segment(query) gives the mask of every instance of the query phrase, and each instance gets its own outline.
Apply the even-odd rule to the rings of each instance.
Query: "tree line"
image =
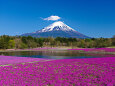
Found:
[[[66,38],[60,37],[54,38],[50,37],[46,38],[36,38],[29,36],[28,37],[22,36],[24,37],[18,36],[14,36],[2,35],[4,36],[0,36],[0,49],[23,49],[30,48],[45,47],[62,47],[62,46],[66,47],[70,47],[75,48],[73,47],[86,48],[97,48],[108,47],[115,46],[115,36],[112,37],[114,38],[95,38],[87,39],[89,38],[84,39],[72,38]]]

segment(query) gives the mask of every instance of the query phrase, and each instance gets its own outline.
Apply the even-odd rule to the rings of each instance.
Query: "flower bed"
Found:
[[[67,59],[48,61],[40,62],[20,64],[13,64],[9,66],[0,67],[0,86],[114,86],[115,84],[115,57],[107,57],[103,58],[96,58],[78,59]]]
[[[79,48],[77,49],[67,49],[70,50],[77,50],[88,51],[86,52],[91,51],[96,51],[101,52],[99,51],[111,52],[115,52],[115,48],[85,48],[81,49]]]
[[[45,61],[49,60],[49,59],[35,58],[27,57],[23,57],[9,56],[4,56],[0,55],[0,65],[13,64],[27,62],[40,61]],[[54,59],[52,59],[52,60],[53,60]],[[50,59],[50,60],[51,60],[51,59]]]

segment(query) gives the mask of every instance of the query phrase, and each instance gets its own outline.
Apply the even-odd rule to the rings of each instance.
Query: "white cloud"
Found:
[[[61,19],[59,16],[52,16],[54,15],[51,16],[47,18],[43,18],[43,20],[49,20],[47,21],[52,20],[53,21]]]

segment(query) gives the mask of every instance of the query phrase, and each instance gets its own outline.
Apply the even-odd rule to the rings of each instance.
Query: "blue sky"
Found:
[[[19,35],[24,33],[33,32],[34,32],[54,22],[55,21],[47,21],[42,19],[42,18],[46,18],[52,15],[55,15],[61,17],[60,21],[65,21],[63,22],[79,32],[91,37],[100,37],[109,38],[115,35],[115,0],[0,0],[0,35],[5,35],[3,34],[10,35]]]

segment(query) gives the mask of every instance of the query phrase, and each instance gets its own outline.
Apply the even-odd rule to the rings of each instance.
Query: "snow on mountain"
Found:
[[[22,36],[26,36],[39,37],[37,38],[42,37],[46,37],[44,38],[50,37],[54,37],[54,38],[58,37],[62,37],[71,38],[69,37],[74,38],[91,38],[87,36],[78,32],[65,24],[63,22],[59,21],[58,21],[56,22],[55,22],[52,24],[42,29],[32,33],[27,33],[20,35]]]
[[[52,24],[46,27],[41,30],[37,31],[38,32],[43,32],[56,31],[56,30],[59,31],[57,30],[68,31],[76,31],[62,22],[60,21],[56,21],[58,22],[55,22]]]

